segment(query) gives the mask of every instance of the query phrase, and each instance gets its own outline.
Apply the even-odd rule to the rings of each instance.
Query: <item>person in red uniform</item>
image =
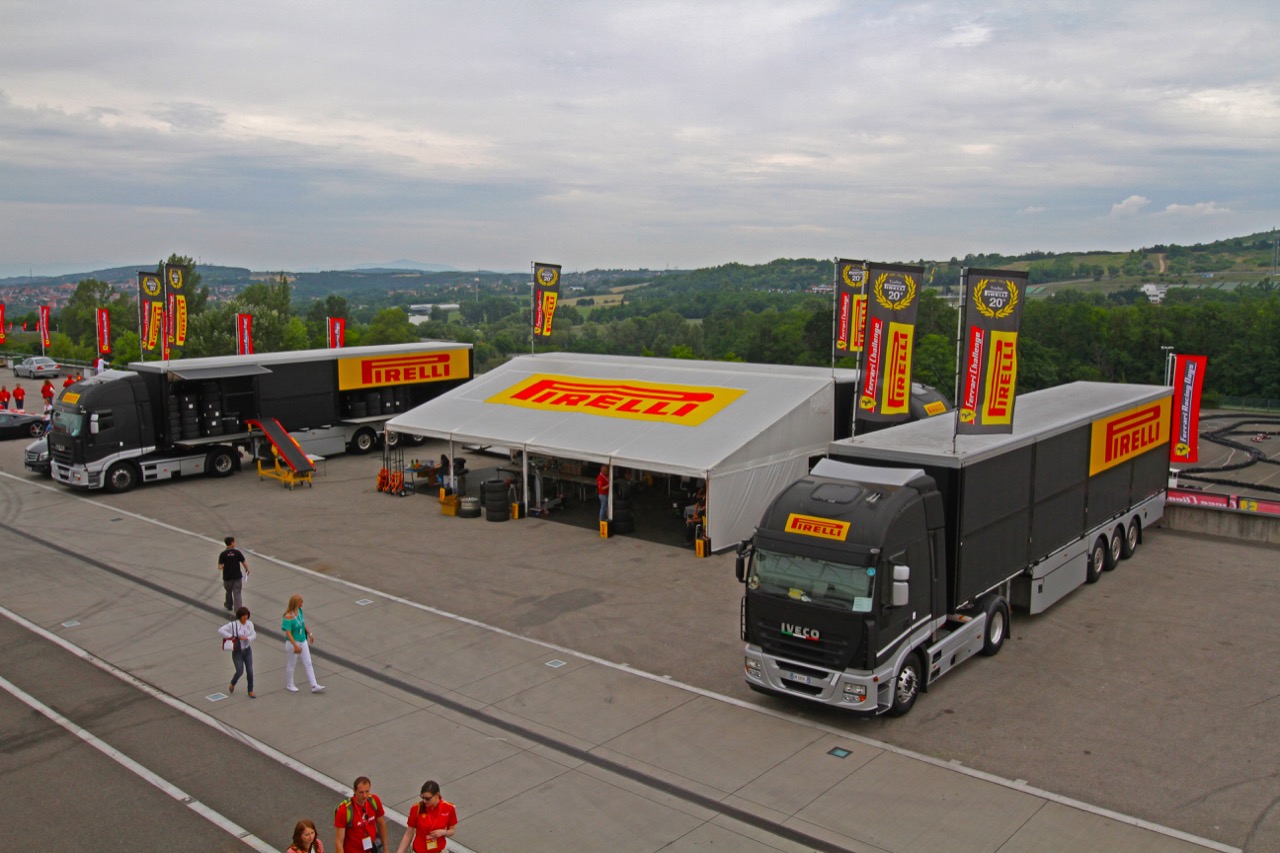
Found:
[[[435,781],[426,781],[421,790],[421,800],[411,808],[408,819],[408,827],[396,853],[404,853],[412,837],[412,853],[435,853],[446,849],[446,839],[454,834],[458,821],[454,806],[442,799],[439,786]]]
[[[386,828],[384,807],[379,797],[371,793],[371,782],[368,777],[360,776],[353,782],[353,796],[337,806],[334,818],[336,838],[335,850],[339,853],[362,853],[373,849],[373,842],[377,840],[385,851],[386,841]]]
[[[607,520],[608,505],[608,499],[610,484],[609,474],[607,466],[601,465],[597,478],[597,491],[600,505],[599,512],[599,521],[603,522]]]
[[[8,410],[11,396],[6,386],[0,385],[0,410]]]
[[[64,380],[63,387],[66,388],[75,383],[76,380],[74,376],[69,373]]]
[[[47,378],[41,388],[41,394],[46,405],[51,404],[56,393],[56,390],[50,380]]]
[[[15,388],[12,393],[13,400],[15,409],[19,411],[25,411],[25,391],[20,384],[15,384]]]

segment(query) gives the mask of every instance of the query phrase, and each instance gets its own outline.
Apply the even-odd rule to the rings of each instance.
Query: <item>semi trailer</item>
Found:
[[[952,418],[933,418],[835,442],[807,476],[785,488],[767,509],[752,538],[739,545],[736,572],[745,586],[740,618],[746,683],[755,691],[841,707],[860,714],[904,715],[934,682],[973,655],[996,655],[1008,634],[1011,606],[1039,614],[1080,586],[1095,582],[1138,550],[1144,531],[1162,517],[1167,483],[1171,388],[1156,386],[1079,382],[1018,396],[1012,434],[955,437]]]
[[[56,481],[74,487],[124,492],[138,484],[195,475],[228,476],[240,468],[242,450],[254,450],[259,439],[250,434],[247,421],[273,419],[292,435],[304,453],[320,457],[345,452],[365,453],[376,446],[386,420],[470,379],[474,368],[471,345],[435,342],[130,363],[128,370],[112,370],[84,379],[63,391],[54,404],[48,440],[52,475]]]

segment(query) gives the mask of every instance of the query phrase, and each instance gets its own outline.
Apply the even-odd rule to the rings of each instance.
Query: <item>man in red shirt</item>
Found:
[[[413,853],[438,853],[446,848],[446,838],[453,836],[458,822],[455,807],[442,799],[438,782],[428,780],[421,788],[421,800],[411,808],[408,819],[408,828],[396,853],[404,853],[411,837]]]
[[[599,521],[603,522],[607,520],[608,506],[608,499],[610,484],[608,466],[601,465],[597,478],[597,491],[600,503],[599,514]]]
[[[335,850],[339,853],[362,853],[366,851],[385,850],[386,836],[385,811],[379,797],[371,793],[371,782],[368,777],[360,776],[353,782],[353,794],[351,798],[342,802],[337,808],[334,819],[336,838]]]
[[[25,391],[20,384],[16,384],[12,394],[13,402],[16,410],[21,411],[25,411]]]

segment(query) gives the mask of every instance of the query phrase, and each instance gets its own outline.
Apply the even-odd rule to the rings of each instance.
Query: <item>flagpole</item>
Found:
[[[831,357],[831,370],[834,383],[836,364],[836,341],[838,318],[839,272],[839,258],[833,258],[832,314]]]
[[[962,358],[964,341],[963,326],[968,293],[968,267],[962,267],[960,275],[960,300],[958,305],[956,335],[955,377],[953,389],[953,419],[952,452],[956,452],[959,416]]]
[[[537,293],[537,285],[535,276],[536,266],[534,262],[531,262],[530,292],[531,308],[530,341],[531,355],[536,355],[535,348],[537,333],[536,323],[537,321],[537,307],[536,303]]]

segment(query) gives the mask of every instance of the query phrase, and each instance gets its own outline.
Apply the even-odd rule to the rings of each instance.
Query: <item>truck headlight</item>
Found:
[[[759,660],[751,657],[746,657],[744,667],[747,677],[761,679],[761,665]]]
[[[859,703],[865,701],[866,695],[866,685],[854,684],[845,683],[843,690],[843,700],[847,702],[852,702]]]

